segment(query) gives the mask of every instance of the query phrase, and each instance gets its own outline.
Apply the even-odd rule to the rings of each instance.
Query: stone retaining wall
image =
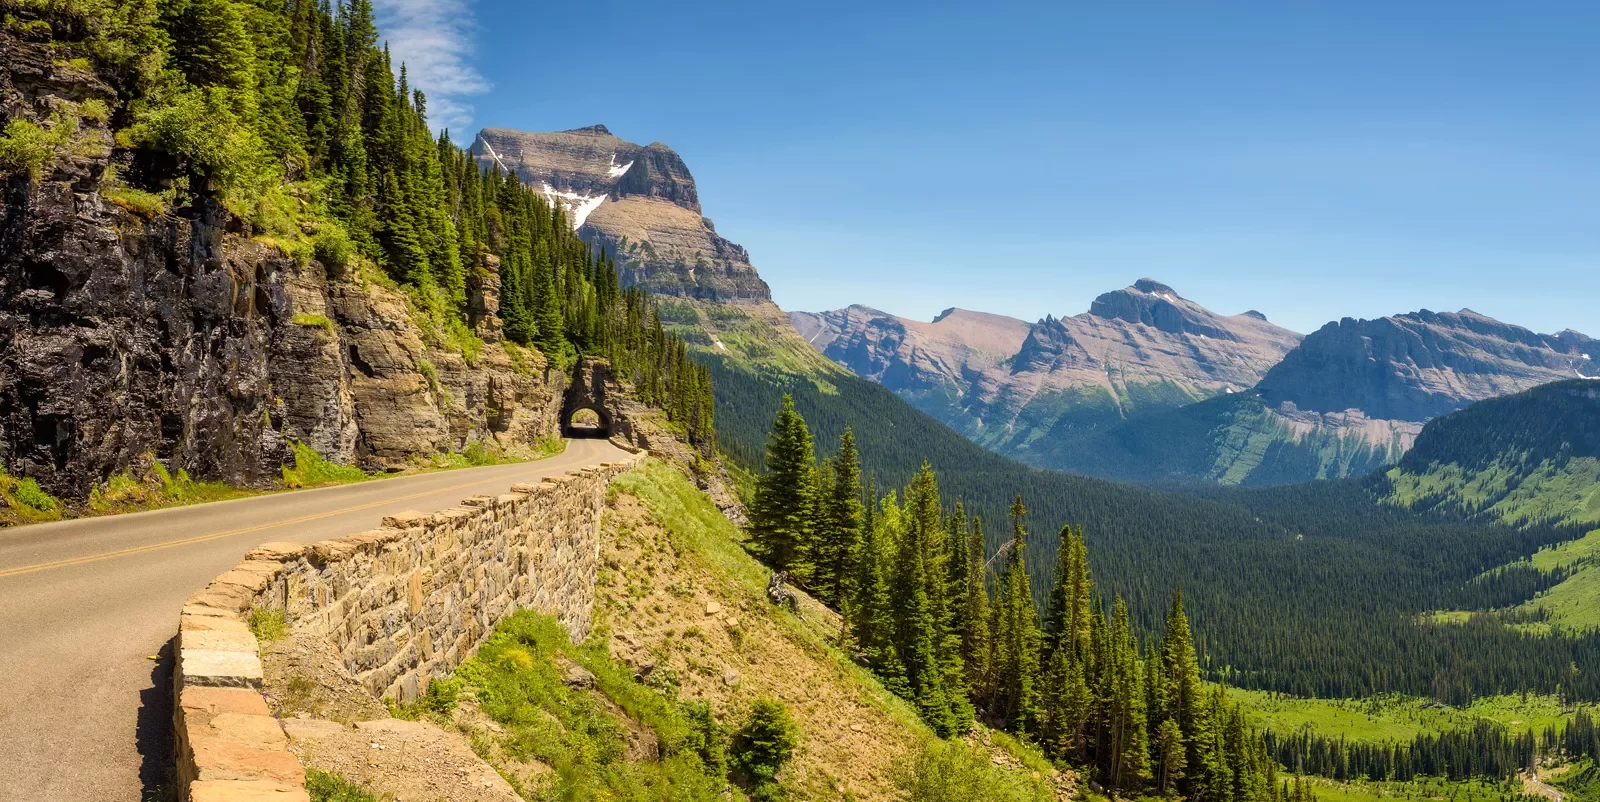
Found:
[[[176,653],[175,724],[178,776],[183,799],[193,802],[308,802],[304,772],[260,693],[263,675],[258,643],[246,622],[253,609],[282,611],[296,629],[327,637],[338,648],[349,671],[375,695],[409,703],[425,691],[429,678],[450,674],[511,610],[527,608],[556,616],[577,639],[586,636],[592,614],[604,495],[611,478],[638,465],[645,457],[637,454],[623,460],[578,470],[531,485],[515,485],[507,495],[469,497],[458,506],[430,514],[412,512],[386,517],[380,529],[313,544],[269,543],[247,554],[244,561],[189,598],[182,610]]]

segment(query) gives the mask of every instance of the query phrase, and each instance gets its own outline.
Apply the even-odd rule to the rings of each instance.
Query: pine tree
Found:
[[[1183,608],[1181,588],[1175,590],[1161,645],[1163,659],[1162,672],[1166,679],[1166,710],[1163,717],[1175,720],[1183,735],[1186,751],[1185,760],[1187,775],[1179,786],[1180,792],[1191,796],[1218,793],[1222,767],[1218,765],[1210,707],[1200,680],[1198,663],[1186,615]]]
[[[1010,542],[1006,568],[1000,579],[991,628],[993,643],[991,663],[994,680],[987,713],[1021,731],[1027,731],[1035,725],[1037,719],[1035,686],[1040,638],[1037,626],[1037,619],[1024,558],[1026,532],[1023,521],[1027,511],[1019,495],[1012,505],[1013,538]]]
[[[873,670],[890,690],[902,696],[908,695],[906,675],[895,645],[895,622],[890,586],[889,552],[899,521],[899,509],[892,493],[877,505],[881,511],[871,516],[871,524],[865,527],[858,563],[858,576],[854,584],[855,598],[851,605],[855,618],[852,627],[858,648],[866,665]]]
[[[850,595],[852,584],[857,573],[856,562],[861,543],[864,520],[859,454],[856,449],[853,432],[847,427],[840,438],[838,451],[833,461],[830,481],[825,485],[822,505],[826,527],[818,540],[818,557],[814,560],[815,574],[813,583],[827,603],[841,606]]]
[[[1102,762],[1110,787],[1129,791],[1138,790],[1149,777],[1147,723],[1144,706],[1144,689],[1138,645],[1131,628],[1125,603],[1118,597],[1114,602],[1108,647],[1109,663],[1106,678],[1107,702],[1106,706],[1108,742],[1102,754]]]
[[[950,734],[955,728],[944,683],[939,648],[942,633],[937,599],[930,591],[941,585],[943,578],[928,552],[928,530],[931,516],[933,529],[938,530],[938,501],[927,464],[907,488],[905,504],[899,515],[900,523],[893,566],[894,583],[891,588],[895,625],[895,645],[904,668],[911,696],[923,718],[941,736]]]
[[[965,552],[967,567],[964,573],[965,584],[964,588],[961,639],[961,654],[966,668],[968,693],[975,698],[983,697],[990,682],[990,659],[992,648],[989,625],[990,609],[988,574],[984,555],[985,545],[981,520],[973,518],[966,541]]]
[[[783,404],[771,431],[767,448],[767,471],[758,481],[751,517],[752,536],[762,555],[775,570],[793,572],[802,578],[810,572],[803,560],[810,547],[813,521],[815,459],[812,439],[803,417],[795,411],[792,399],[785,394]]]
[[[1183,778],[1186,765],[1186,751],[1182,733],[1176,721],[1170,718],[1161,721],[1154,739],[1155,743],[1154,747],[1157,757],[1155,765],[1155,776],[1158,790],[1165,795],[1171,793],[1175,790],[1177,782]]]

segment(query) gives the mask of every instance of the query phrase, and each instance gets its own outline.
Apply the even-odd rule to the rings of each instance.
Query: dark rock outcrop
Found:
[[[73,147],[39,181],[20,175],[5,179],[0,215],[0,463],[13,474],[32,476],[53,494],[80,499],[115,472],[159,460],[170,470],[247,486],[276,481],[296,442],[304,442],[329,459],[373,469],[399,468],[414,458],[485,441],[512,450],[555,434],[563,377],[546,374],[542,358],[530,351],[518,367],[498,344],[489,346],[472,361],[432,342],[414,322],[404,297],[358,275],[334,276],[316,261],[291,259],[275,248],[249,238],[245,226],[210,200],[145,221],[103,197],[101,183],[112,154],[110,130],[84,119],[75,136],[95,147]],[[0,116],[44,121],[59,104],[95,97],[114,102],[114,92],[88,72],[54,65],[46,48],[0,36]],[[473,294],[474,323],[489,340],[498,332],[496,283],[480,267]]]

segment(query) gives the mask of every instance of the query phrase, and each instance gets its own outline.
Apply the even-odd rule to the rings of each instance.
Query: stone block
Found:
[[[433,525],[446,526],[456,525],[479,514],[478,510],[457,506],[443,509],[435,513],[430,520]]]
[[[223,740],[261,750],[287,750],[288,742],[277,719],[271,715],[248,714],[235,712],[222,712],[211,717],[208,732],[198,733],[194,727],[189,730],[191,739],[200,737]]]
[[[194,594],[186,601],[186,605],[203,606],[233,612],[242,612],[249,609],[256,599],[256,593],[247,587],[215,580],[212,584]]]
[[[263,749],[215,737],[194,739],[190,742],[199,781],[257,780],[278,782],[290,786],[305,786],[305,772],[298,759],[284,748]]]
[[[265,589],[270,582],[272,577],[264,573],[235,568],[218,576],[212,584],[229,584],[243,587],[248,589],[252,595],[258,594]]]
[[[311,556],[316,561],[324,565],[345,560],[358,550],[359,544],[348,539],[337,539],[318,542],[310,547]]]
[[[202,604],[194,604],[186,603],[181,611],[182,616],[189,617],[208,617],[242,621],[240,611],[218,608]]]
[[[236,714],[252,716],[271,716],[271,712],[261,694],[253,690],[234,688],[190,686],[182,688],[179,704],[187,718],[203,719],[208,725],[213,717],[222,714]]]
[[[248,625],[244,620],[230,616],[226,616],[185,614],[180,616],[180,632],[201,631],[214,631],[250,633]]]
[[[287,562],[297,559],[304,554],[306,546],[300,543],[282,542],[269,542],[252,550],[245,555],[245,561],[268,561]]]
[[[179,668],[184,686],[224,687],[260,689],[263,675],[259,657],[255,652],[227,651],[185,648],[180,651]]]
[[[189,789],[189,802],[310,802],[310,797],[302,782],[299,786],[268,780],[212,780],[193,783]]]
[[[347,536],[347,540],[363,545],[370,544],[379,544],[391,542],[402,536],[402,532],[395,529],[378,529]]]
[[[244,631],[230,630],[192,630],[180,633],[180,648],[221,651],[257,652],[259,646],[256,638],[246,627]]]
[[[420,526],[429,521],[430,515],[426,512],[412,511],[406,511],[387,516],[382,519],[382,527],[389,529],[408,529]]]

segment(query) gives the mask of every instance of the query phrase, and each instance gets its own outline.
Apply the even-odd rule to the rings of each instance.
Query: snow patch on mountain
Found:
[[[622,165],[617,165],[616,156],[614,153],[611,158],[611,163],[608,171],[611,178],[618,178],[627,173],[635,163],[631,161]]]
[[[514,173],[504,162],[485,137],[480,133],[478,139],[483,144],[485,149],[488,154],[502,170],[509,174]]]
[[[607,197],[604,193],[597,196],[581,195],[574,192],[560,192],[548,183],[544,183],[542,187],[543,193],[552,203],[560,203],[569,210],[573,229],[581,228],[589,215],[605,201]]]

